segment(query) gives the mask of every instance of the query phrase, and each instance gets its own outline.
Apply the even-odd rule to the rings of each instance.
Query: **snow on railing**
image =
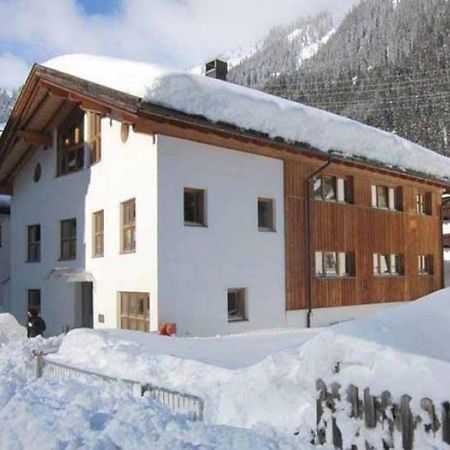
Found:
[[[203,421],[204,404],[203,400],[197,396],[167,389],[147,383],[114,377],[97,373],[52,361],[47,358],[40,352],[35,352],[35,373],[37,378],[57,380],[75,380],[83,382],[88,382],[94,378],[109,383],[115,383],[137,396],[149,396],[158,401],[176,413],[186,415],[190,420],[197,421]]]
[[[353,450],[364,449],[374,450],[379,449],[398,449],[411,450],[427,443],[437,445],[443,442],[450,444],[450,403],[446,402],[436,406],[430,398],[421,399],[415,411],[411,407],[413,400],[410,396],[404,395],[395,403],[390,392],[385,391],[379,396],[371,395],[369,387],[361,391],[355,386],[350,384],[341,397],[341,386],[337,383],[332,383],[330,390],[322,380],[318,380],[316,384],[317,390],[317,402],[316,406],[317,422],[317,428],[314,443],[319,444],[332,444],[337,449],[349,449]]]

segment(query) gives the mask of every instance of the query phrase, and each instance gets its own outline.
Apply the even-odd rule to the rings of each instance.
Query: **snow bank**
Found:
[[[250,430],[221,425],[212,425],[190,422],[185,417],[174,415],[160,404],[147,397],[141,398],[132,397],[127,390],[123,391],[119,386],[96,380],[86,384],[71,380],[60,382],[42,379],[35,381],[34,376],[32,350],[57,347],[61,341],[60,337],[47,340],[43,338],[15,340],[0,347],[0,446],[2,450],[20,450],[32,448],[37,450],[82,448],[87,449],[139,449],[146,448],[172,450],[190,449],[219,450],[237,449],[242,450],[258,449],[265,450],[311,450],[311,446],[302,444],[297,436],[280,434],[266,427]]]
[[[26,331],[25,327],[21,326],[17,321],[11,314],[7,313],[2,313],[0,316],[0,346],[8,343],[14,341],[22,339],[26,337]]]
[[[284,432],[300,431],[305,438],[315,425],[315,380],[322,377],[327,383],[336,381],[343,385],[354,384],[362,388],[370,387],[375,394],[388,389],[396,399],[405,393],[412,396],[415,402],[426,396],[436,401],[449,400],[450,376],[450,350],[447,344],[450,339],[450,290],[442,290],[418,301],[392,308],[368,318],[353,321],[314,333],[290,332],[284,334],[274,333],[211,338],[166,338],[145,334],[98,330],[75,330],[66,337],[59,352],[52,357],[59,361],[115,376],[151,382],[158,385],[199,395],[205,400],[206,421],[240,427],[251,427],[264,423]],[[253,346],[256,355],[245,364]]]
[[[333,150],[348,156],[356,156],[380,162],[386,165],[427,174],[441,178],[450,178],[450,159],[394,135],[337,115],[244,87],[190,73],[181,72],[146,63],[92,55],[75,54],[62,56],[48,61],[44,65],[50,68],[141,98],[146,102],[174,109],[185,113],[202,116],[214,122],[221,122],[233,125],[245,130],[252,130],[266,134],[273,138],[281,138],[289,142],[304,143],[325,152]]]

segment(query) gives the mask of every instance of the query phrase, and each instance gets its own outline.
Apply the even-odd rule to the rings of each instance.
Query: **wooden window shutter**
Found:
[[[396,209],[395,194],[395,189],[393,188],[389,188],[388,191],[388,205],[389,209]]]
[[[346,200],[345,195],[345,180],[342,178],[338,178],[337,181],[337,200],[341,202],[343,202]]]

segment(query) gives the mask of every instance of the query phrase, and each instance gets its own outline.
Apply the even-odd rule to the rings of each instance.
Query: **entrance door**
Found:
[[[86,328],[93,328],[93,282],[82,282],[81,285],[81,327]]]

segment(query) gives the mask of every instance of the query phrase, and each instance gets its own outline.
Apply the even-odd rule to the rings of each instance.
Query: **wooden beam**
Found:
[[[103,105],[99,103],[86,100],[82,100],[80,104],[80,108],[85,111],[88,111],[96,113],[103,115],[109,115],[111,111],[110,108],[106,107]],[[68,97],[72,100],[71,96]]]
[[[31,130],[19,130],[17,135],[23,139],[27,144],[48,147],[52,145],[52,139],[51,135]]]

